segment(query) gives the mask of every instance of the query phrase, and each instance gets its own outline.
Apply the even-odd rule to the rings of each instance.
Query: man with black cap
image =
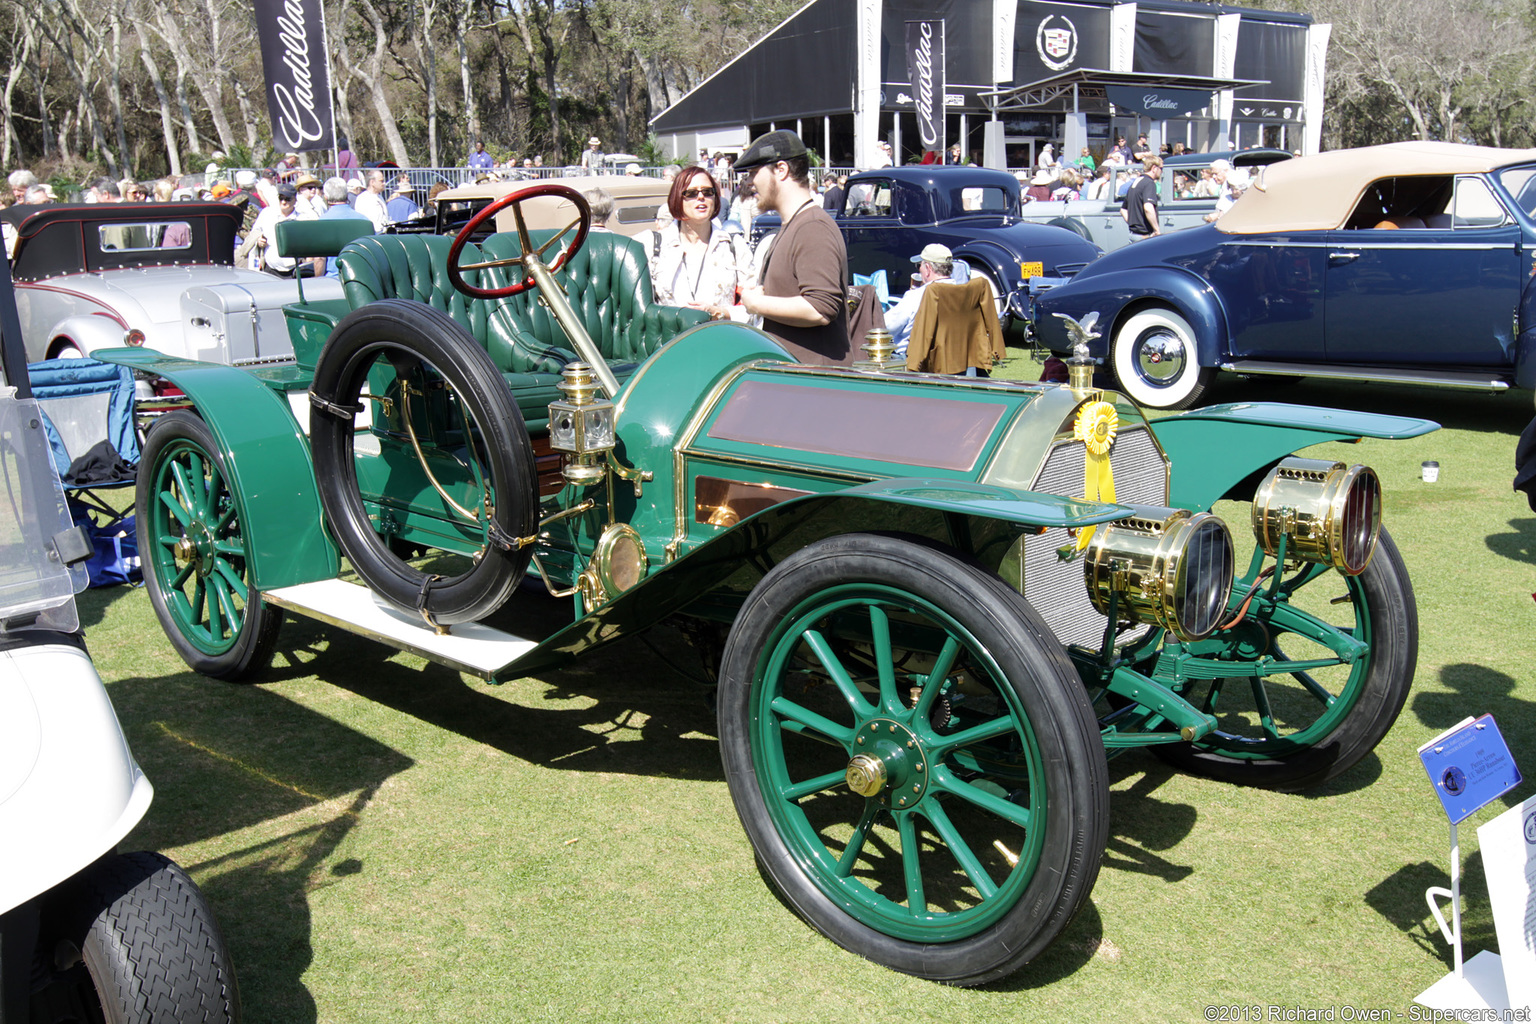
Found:
[[[847,329],[846,283],[848,278],[846,247],[839,229],[809,188],[809,162],[806,147],[795,133],[781,130],[768,133],[754,140],[735,162],[736,169],[750,173],[761,210],[774,209],[780,214],[782,227],[759,255],[761,285],[744,288],[742,302],[749,313],[762,317],[762,327],[802,363],[849,365],[854,355]]]

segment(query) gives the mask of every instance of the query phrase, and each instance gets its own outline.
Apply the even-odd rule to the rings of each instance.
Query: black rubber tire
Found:
[[[748,597],[731,631],[722,661],[718,714],[723,764],[735,807],[764,871],[789,907],[836,944],[885,966],[926,979],[963,986],[979,985],[1011,973],[1048,947],[1088,897],[1098,873],[1108,833],[1107,767],[1099,731],[1079,678],[1059,645],[1024,599],[995,576],[924,541],[876,534],[854,534],[826,539],[794,553],[768,573]],[[779,762],[788,763],[782,739],[776,753],[767,738],[754,750],[754,737],[779,735],[763,708],[780,705],[791,671],[766,679],[777,651],[809,634],[794,632],[797,615],[820,615],[818,602],[865,591],[896,608],[938,609],[972,639],[964,642],[973,680],[987,674],[990,697],[1020,735],[1032,735],[1031,792],[1044,794],[1044,815],[1032,801],[1029,830],[1042,833],[1018,845],[1022,856],[1032,846],[1029,869],[1015,879],[1004,868],[992,917],[975,930],[959,927],[953,936],[896,936],[872,912],[858,913],[860,897],[873,905],[888,898],[860,878],[872,862],[866,850],[843,878],[864,887],[842,900],[830,896],[826,857],[806,848],[806,834],[796,823],[788,840],[768,804],[803,812],[805,798],[766,794]],[[883,811],[872,808],[876,801],[831,787],[809,796],[877,816],[877,823],[896,820],[892,802],[908,788],[894,784]],[[968,749],[939,756],[929,774],[935,796],[958,815],[967,809],[951,790],[939,791],[940,772],[952,773],[952,758]],[[858,750],[851,740],[818,745],[833,762]],[[949,911],[970,912],[965,908],[931,903],[923,911],[940,926]],[[917,870],[932,886],[934,861]],[[934,856],[953,851],[946,842]]]
[[[505,538],[522,538],[533,532],[538,522],[537,478],[530,440],[519,409],[489,355],[450,315],[423,303],[392,299],[372,303],[347,315],[334,329],[319,358],[311,390],[316,396],[342,407],[357,407],[371,366],[382,356],[398,367],[429,363],[460,399],[481,436],[486,473],[494,496],[494,524]],[[427,576],[400,559],[373,526],[359,491],[355,469],[353,419],[311,409],[311,445],[319,495],[330,527],[344,553],[368,586],[392,604],[413,614],[424,610],[441,626],[479,620],[503,605],[522,579],[532,553],[530,546],[508,550],[493,545],[464,573],[436,580],[424,591]]]
[[[1160,745],[1150,748],[1162,758],[1185,770],[1235,784],[1288,791],[1314,787],[1338,776],[1370,753],[1392,728],[1408,696],[1416,669],[1418,638],[1416,600],[1405,564],[1389,533],[1383,527],[1372,559],[1360,576],[1346,579],[1358,623],[1362,614],[1369,616],[1372,637],[1370,661],[1348,714],[1328,733],[1297,753],[1281,758],[1251,759],[1221,754],[1218,741],[1204,740],[1191,744]],[[1331,572],[1322,579],[1341,579]]]
[[[1055,218],[1047,222],[1049,226],[1059,227],[1073,232],[1085,240],[1093,241],[1091,233],[1087,227],[1077,218],[1064,216]]]
[[[222,934],[200,890],[178,865],[158,853],[140,852],[109,857],[93,866],[71,883],[69,910],[73,920],[67,937],[79,950],[89,984],[99,1008],[103,1024],[237,1024],[241,1016],[236,976]]]
[[[1200,365],[1193,329],[1184,317],[1171,309],[1153,306],[1140,309],[1117,326],[1110,344],[1108,364],[1122,392],[1143,407],[1172,410],[1185,409],[1197,403],[1213,378],[1215,370]],[[1160,336],[1176,338],[1183,346],[1184,362],[1171,377],[1160,378],[1143,369],[1138,355],[1144,342]]]
[[[151,603],[170,642],[189,667],[203,675],[231,682],[249,681],[269,666],[283,621],[282,609],[264,603],[250,586],[249,553],[238,516],[218,527],[219,512],[235,499],[229,490],[230,477],[221,447],[207,424],[193,412],[178,409],[159,418],[146,436],[136,483],[136,520],[139,525],[143,575]],[[241,554],[218,554],[229,574],[241,579],[247,588],[239,628],[229,636],[199,606],[202,602],[175,584],[176,564],[171,552],[176,541],[191,532],[167,512],[165,500],[173,500],[178,486],[171,483],[174,465],[187,469],[197,462],[213,469],[205,482],[212,490],[204,504],[220,508],[192,509],[184,497],[178,502],[194,525],[208,525],[220,541],[239,543]]]

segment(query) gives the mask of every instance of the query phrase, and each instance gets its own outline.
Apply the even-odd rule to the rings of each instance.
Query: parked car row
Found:
[[[1006,173],[977,168],[933,166],[882,169],[852,176],[836,219],[846,238],[851,273],[885,272],[893,296],[908,288],[912,256],[932,241],[943,244],[991,285],[1005,319],[1024,324],[1043,347],[1065,355],[1069,345],[1060,317],[1097,313],[1103,334],[1092,350],[1127,393],[1146,406],[1181,409],[1198,401],[1218,372],[1343,378],[1498,390],[1536,385],[1530,351],[1536,339],[1531,280],[1536,259],[1536,153],[1433,143],[1403,143],[1292,160],[1273,150],[1231,155],[1253,174],[1253,187],[1214,225],[1202,223],[1215,200],[1171,196],[1175,180],[1209,165],[1211,154],[1170,159],[1165,167],[1164,235],[1111,251],[1125,226],[1114,203],[1021,205],[1018,182]],[[241,365],[292,362],[294,352],[280,311],[300,293],[296,283],[230,265],[239,212],[220,203],[46,206],[19,221],[14,271],[27,356],[34,360],[139,344],[176,356]],[[616,197],[609,228],[632,237],[651,227],[667,183],[645,177],[583,177],[571,182],[578,190],[600,185]],[[436,219],[419,225],[440,234],[458,231],[480,208],[511,193],[519,183],[489,182],[443,192]],[[534,228],[564,223],[574,208],[562,199],[546,197],[528,206]],[[341,299],[338,281],[304,281],[306,299]],[[777,228],[775,214],[754,220],[754,242]]]

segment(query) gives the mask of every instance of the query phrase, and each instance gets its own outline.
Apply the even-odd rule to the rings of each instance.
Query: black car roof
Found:
[[[169,203],[43,204],[21,218],[16,226],[18,238],[12,268],[16,281],[35,281],[65,274],[137,267],[185,264],[233,265],[234,238],[245,214],[240,206],[215,202],[175,202]],[[189,245],[170,249],[102,249],[97,233],[86,229],[95,225],[186,223],[189,228]]]
[[[875,168],[862,171],[850,176],[850,183],[868,176],[888,178],[926,188],[938,187],[949,189],[971,185],[980,186],[1013,184],[1017,189],[1017,181],[1013,174],[1000,170],[978,167],[931,164],[933,165],[905,165],[897,167]]]

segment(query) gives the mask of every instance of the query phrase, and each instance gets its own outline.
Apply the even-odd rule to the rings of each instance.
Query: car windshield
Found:
[[[1527,217],[1536,219],[1536,164],[1529,164],[1501,169],[1496,174],[1499,181]]]

